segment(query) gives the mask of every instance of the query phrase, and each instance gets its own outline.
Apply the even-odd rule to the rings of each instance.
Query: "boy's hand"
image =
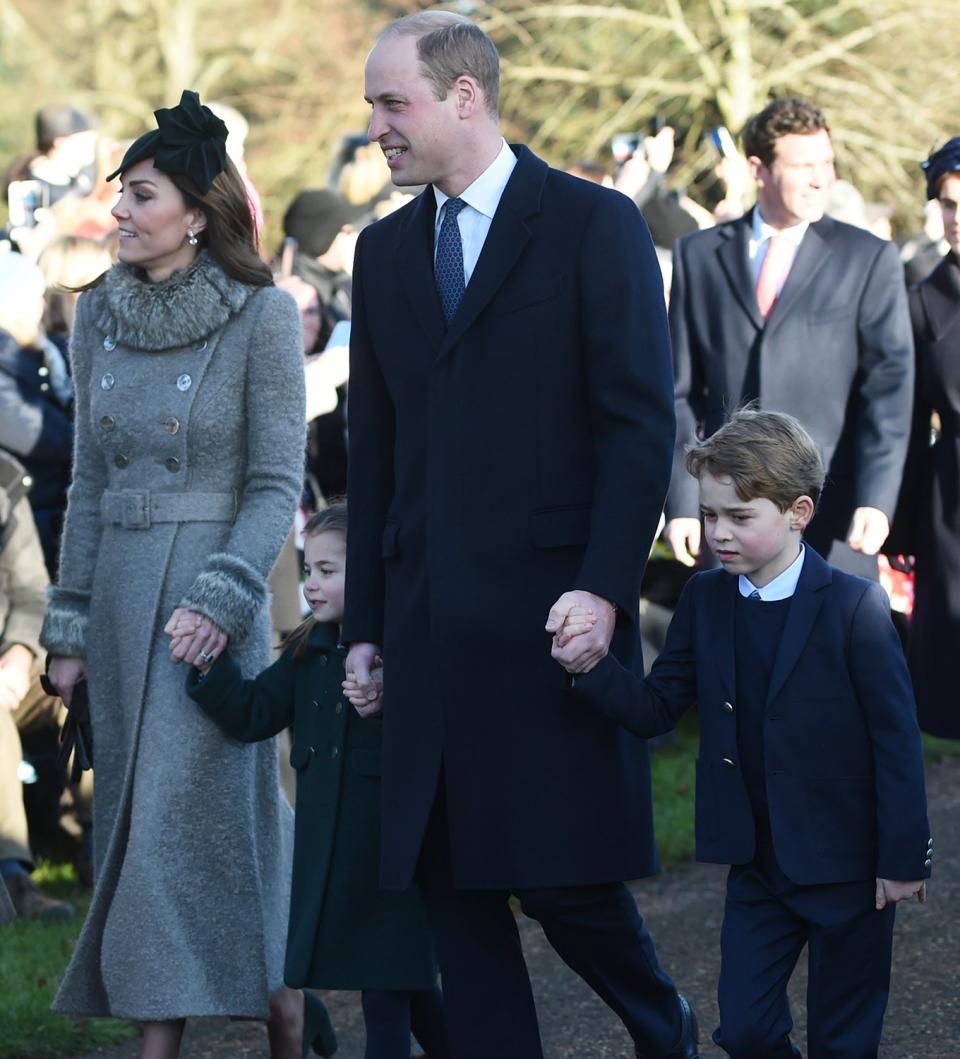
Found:
[[[908,881],[900,881],[877,878],[876,883],[876,910],[882,910],[889,904],[893,904],[904,900],[908,900],[915,895],[919,903],[924,903],[926,899],[926,880]]]
[[[562,625],[554,634],[553,643],[554,648],[563,648],[574,637],[591,632],[596,624],[597,619],[593,610],[583,606],[574,606],[567,614]]]

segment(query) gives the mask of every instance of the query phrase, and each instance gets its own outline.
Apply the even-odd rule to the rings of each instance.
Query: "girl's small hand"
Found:
[[[554,634],[553,647],[562,648],[576,636],[586,634],[593,630],[597,622],[597,618],[593,610],[580,606],[574,606],[568,613],[561,628]]]
[[[379,656],[375,656],[370,672],[371,678],[378,691],[376,698],[372,700],[361,689],[359,681],[353,673],[347,671],[346,678],[342,684],[344,695],[361,717],[368,717],[381,712],[383,708],[383,671],[382,660]]]

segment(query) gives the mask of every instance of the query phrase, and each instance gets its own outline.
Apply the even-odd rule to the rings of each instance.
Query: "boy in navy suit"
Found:
[[[706,538],[722,567],[691,578],[679,602],[663,650],[646,679],[624,668],[610,653],[588,670],[572,668],[571,695],[637,734],[649,738],[671,729],[687,707],[700,704],[700,756],[697,763],[696,830],[698,860],[730,864],[721,940],[720,1025],[713,1038],[734,1059],[792,1059],[800,1054],[789,1038],[792,1025],[785,988],[805,943],[808,947],[807,1033],[809,1059],[864,1059],[877,1055],[889,987],[895,902],[924,895],[933,855],[926,814],[922,751],[910,680],[883,590],[875,583],[835,570],[801,540],[821,492],[825,472],[815,444],[795,419],[780,413],[745,410],[687,455],[687,468],[697,480]],[[578,608],[554,638],[555,657],[570,637],[592,627],[592,612]]]

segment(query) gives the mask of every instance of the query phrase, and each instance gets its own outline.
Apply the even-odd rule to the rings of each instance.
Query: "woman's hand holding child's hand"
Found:
[[[206,672],[227,646],[228,639],[226,633],[209,618],[186,608],[177,607],[163,630],[171,639],[170,649],[172,660],[177,663],[184,662],[195,666],[202,672]]]

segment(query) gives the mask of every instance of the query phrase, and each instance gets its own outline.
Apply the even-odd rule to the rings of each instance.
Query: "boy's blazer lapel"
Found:
[[[791,602],[771,676],[767,705],[771,703],[782,688],[796,664],[812,630],[823,602],[824,596],[821,590],[831,583],[832,576],[829,566],[811,547],[805,545],[805,555],[799,581]]]
[[[708,631],[710,646],[715,668],[720,678],[720,686],[723,698],[730,702],[736,702],[735,651],[735,611],[738,580],[736,576],[717,571],[716,589],[707,596],[706,603],[705,627]]]

